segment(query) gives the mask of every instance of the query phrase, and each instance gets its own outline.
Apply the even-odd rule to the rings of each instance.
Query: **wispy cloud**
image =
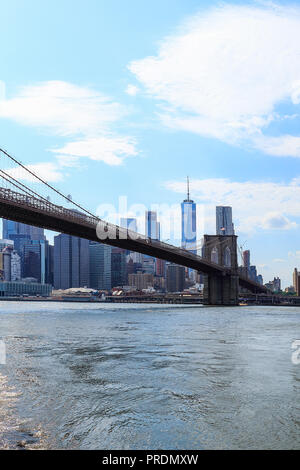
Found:
[[[113,126],[127,114],[126,109],[106,96],[88,87],[82,87],[62,81],[49,81],[34,85],[23,87],[14,98],[0,100],[0,118],[10,119],[23,125],[34,127],[49,134],[73,139],[59,149],[52,150],[59,154],[59,166],[74,166],[74,158],[85,157],[104,162],[109,165],[120,164],[127,157],[137,155],[136,142],[132,137],[120,135],[113,130]]]
[[[88,88],[80,87],[70,83],[59,81],[50,81],[31,86],[27,86],[22,88],[17,96],[13,98],[5,100],[0,103],[0,116],[12,119],[24,125],[32,126],[42,128],[54,134],[61,135],[88,134],[102,132],[107,129],[109,124],[116,121],[125,114],[125,110],[118,104],[101,94]]]
[[[297,223],[290,220],[286,216],[279,212],[268,212],[265,217],[264,217],[260,223],[260,226],[265,229],[274,230],[288,230],[292,228],[296,228],[297,227]]]
[[[136,147],[136,143],[134,139],[119,137],[112,138],[105,136],[94,138],[89,138],[82,140],[67,143],[65,146],[57,149],[51,149],[51,151],[59,155],[60,160],[66,164],[69,160],[71,164],[73,160],[70,161],[70,157],[76,158],[81,157],[87,157],[93,160],[102,161],[110,165],[120,165],[125,157],[137,155]],[[67,160],[64,161],[65,156]]]
[[[128,95],[132,96],[136,96],[139,92],[140,91],[138,87],[134,85],[130,84],[129,84],[126,89],[127,90],[125,90]]]
[[[175,129],[180,129],[219,139],[228,143],[251,145],[270,155],[300,157],[300,138],[296,135],[285,135],[274,137],[268,137],[263,133],[272,121],[282,121],[290,117],[279,113],[276,109],[277,105],[286,102],[297,110],[300,102],[300,7],[282,7],[269,3],[259,6],[251,6],[225,5],[202,12],[185,22],[175,35],[163,39],[157,55],[131,62],[129,68],[143,86],[148,94],[158,100],[160,107],[160,116],[164,124]]]
[[[277,137],[270,137],[261,135],[253,140],[254,146],[259,149],[268,154],[279,157],[300,157],[300,137],[290,135],[286,135]]]
[[[62,181],[63,179],[63,175],[60,170],[60,166],[55,163],[49,162],[42,162],[35,164],[31,165],[27,165],[26,168],[43,179],[50,183]],[[36,183],[37,179],[24,169],[18,167],[14,167],[16,168],[5,169],[5,172],[11,176],[12,178],[26,182],[32,182]]]
[[[289,257],[292,258],[296,260],[300,260],[300,250],[296,250],[295,252],[289,251],[288,254]]]
[[[192,196],[198,203],[204,205],[206,218],[205,229],[209,232],[214,231],[215,227],[215,205],[229,205],[233,207],[234,220],[239,231],[245,233],[253,233],[259,230],[289,230],[297,227],[297,223],[294,219],[300,217],[300,206],[298,202],[300,197],[300,182],[297,178],[287,183],[259,182],[248,181],[244,182],[238,182],[227,179],[206,179],[202,180],[191,180],[190,185]],[[166,188],[185,195],[186,185],[184,181],[170,181],[165,183]],[[279,209],[274,212],[274,208]]]

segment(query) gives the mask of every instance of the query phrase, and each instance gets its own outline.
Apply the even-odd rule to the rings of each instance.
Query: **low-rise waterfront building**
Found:
[[[291,294],[295,294],[295,290],[294,286],[290,286],[285,288],[285,293]]]
[[[52,290],[52,286],[48,284],[44,284],[36,282],[32,282],[31,280],[23,280],[19,281],[0,281],[0,297],[11,297],[27,295],[28,296],[37,296],[37,295],[45,297],[50,297]]]

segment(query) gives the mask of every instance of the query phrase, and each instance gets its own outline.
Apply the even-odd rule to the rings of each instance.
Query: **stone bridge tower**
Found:
[[[203,258],[211,262],[218,264],[224,268],[224,272],[219,275],[206,275],[204,282],[204,300],[211,305],[237,305],[238,303],[239,286],[238,281],[237,239],[237,235],[204,235],[203,254]]]

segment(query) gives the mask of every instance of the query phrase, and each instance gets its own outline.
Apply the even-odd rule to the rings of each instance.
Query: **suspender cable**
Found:
[[[0,151],[22,168],[33,176],[38,180],[44,184],[49,188],[69,202],[73,204],[82,211],[85,212],[91,216],[95,218],[97,218],[96,216],[75,202],[73,201],[51,185],[45,181],[31,170],[30,170],[24,165],[19,161],[13,157],[4,150],[0,148]]]
[[[33,195],[38,197],[39,199],[49,203],[49,201],[45,198],[34,191],[19,181],[14,178],[10,175],[5,172],[5,171],[0,169],[0,172],[6,175],[6,177],[3,176],[1,177],[8,181],[15,186],[18,185],[19,185],[26,189],[23,189],[18,186],[18,189],[20,189],[26,192],[26,191],[30,191],[32,194],[25,193],[31,196]],[[11,181],[10,181],[6,178],[9,178],[15,182],[16,184],[15,184]]]

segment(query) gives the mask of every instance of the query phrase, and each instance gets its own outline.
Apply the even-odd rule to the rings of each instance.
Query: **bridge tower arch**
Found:
[[[203,258],[209,261],[215,262],[224,268],[224,272],[219,274],[207,274],[204,278],[204,300],[211,305],[237,305],[238,303],[239,286],[238,281],[238,269],[237,246],[237,236],[233,235],[204,235],[203,252]]]

